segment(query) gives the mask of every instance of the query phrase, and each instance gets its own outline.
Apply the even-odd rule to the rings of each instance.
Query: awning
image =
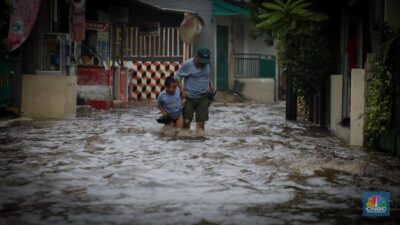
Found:
[[[210,0],[211,3],[212,1],[213,7],[212,15],[215,16],[249,16],[250,14],[250,10],[246,8],[234,5],[234,4],[227,2],[223,0]]]
[[[183,14],[187,12],[188,13],[195,14],[195,12],[194,11],[186,10],[171,8],[166,8],[160,7],[156,4],[152,4],[152,1],[142,0],[131,0],[131,1],[136,3],[139,2],[145,5],[147,5],[157,10],[167,12],[175,13],[179,13]]]

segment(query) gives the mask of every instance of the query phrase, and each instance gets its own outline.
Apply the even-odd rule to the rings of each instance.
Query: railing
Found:
[[[193,52],[193,47],[189,44],[185,44],[180,40],[179,35],[179,28],[175,27],[166,27],[160,28],[159,35],[141,35],[139,32],[139,28],[136,27],[126,28],[125,32],[123,45],[125,58],[146,57],[182,57],[187,58],[191,56]],[[118,41],[116,54],[119,55],[120,48],[121,43],[122,42]],[[118,30],[117,35],[118,33],[117,40],[120,40],[121,30]]]
[[[238,78],[275,78],[275,74],[276,68],[275,63],[275,56],[268,55],[254,54],[250,54],[236,53],[235,56],[235,77]]]

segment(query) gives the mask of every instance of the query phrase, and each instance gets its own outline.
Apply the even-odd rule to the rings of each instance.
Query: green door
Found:
[[[228,27],[226,26],[217,26],[217,90],[227,90],[228,88]]]

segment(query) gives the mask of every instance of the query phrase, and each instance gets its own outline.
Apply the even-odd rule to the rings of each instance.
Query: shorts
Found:
[[[192,122],[194,114],[196,114],[196,122],[204,122],[208,120],[209,118],[208,113],[209,115],[209,101],[208,97],[203,97],[205,98],[193,99],[187,98],[187,100],[185,106],[183,110],[183,115],[184,119],[188,119]]]

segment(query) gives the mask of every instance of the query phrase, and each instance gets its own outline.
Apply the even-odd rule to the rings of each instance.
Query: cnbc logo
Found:
[[[363,192],[362,196],[363,202],[363,216],[390,216],[390,193],[388,192]]]

